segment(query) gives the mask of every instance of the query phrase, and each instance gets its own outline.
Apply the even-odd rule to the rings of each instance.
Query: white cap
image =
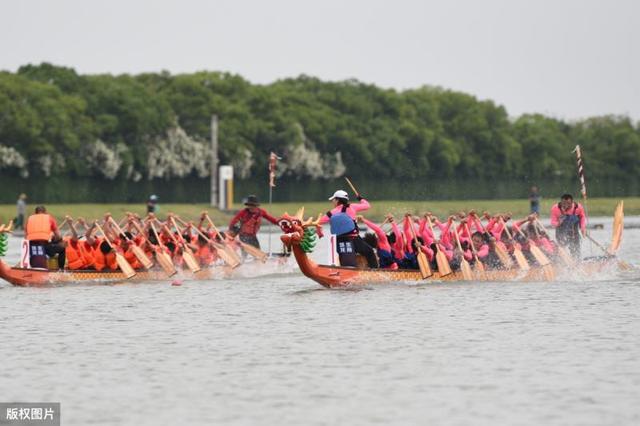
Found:
[[[346,191],[342,190],[338,190],[328,199],[331,200],[332,200],[336,198],[349,199],[348,193]]]

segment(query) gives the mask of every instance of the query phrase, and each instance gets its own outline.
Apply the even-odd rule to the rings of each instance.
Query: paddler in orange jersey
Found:
[[[74,225],[73,220],[70,216],[66,216],[64,223],[68,224],[72,235],[68,236],[63,239],[66,243],[65,251],[67,266],[68,269],[73,270],[88,269],[93,266],[93,251],[86,241],[81,241],[82,236],[79,237]],[[78,218],[79,223],[85,222],[82,218]]]
[[[124,257],[127,261],[134,269],[138,270],[144,268],[140,262],[133,252],[133,248],[136,244],[135,240],[133,236],[130,231],[125,231],[123,235],[120,235],[119,241],[120,248],[122,249]]]
[[[45,253],[49,258],[58,255],[58,265],[59,269],[64,269],[66,259],[65,256],[65,248],[55,220],[52,216],[48,214],[44,206],[39,206],[35,208],[35,213],[28,218],[25,230],[25,238],[29,241],[30,253],[30,262],[32,267],[41,268],[47,268]]]
[[[104,237],[96,237],[92,236],[93,232],[97,225],[97,221],[94,221],[88,230],[86,236],[88,245],[93,249],[94,269],[98,271],[106,270],[110,270],[114,271],[118,269],[115,253],[109,244],[105,241]],[[109,232],[106,229],[105,232]]]

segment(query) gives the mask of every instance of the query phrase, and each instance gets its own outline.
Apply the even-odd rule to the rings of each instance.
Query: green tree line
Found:
[[[590,179],[636,179],[640,178],[640,126],[625,116],[604,116],[569,122],[533,113],[511,118],[503,106],[464,93],[428,86],[401,92],[355,81],[327,82],[305,75],[265,85],[252,84],[240,76],[218,72],[172,75],[167,72],[132,75],[80,75],[73,69],[45,64],[22,66],[16,73],[0,72],[0,171],[25,177],[61,175],[138,181],[142,179],[202,177],[209,175],[208,150],[211,114],[219,115],[220,162],[233,164],[239,178],[265,174],[270,150],[283,157],[278,173],[296,178],[334,179],[346,173],[356,178],[397,179],[536,179],[575,174],[573,146],[581,144]]]

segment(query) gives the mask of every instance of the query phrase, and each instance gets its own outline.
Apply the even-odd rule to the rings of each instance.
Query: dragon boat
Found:
[[[119,283],[164,282],[173,280],[196,281],[201,281],[236,278],[247,278],[270,274],[289,272],[291,268],[287,256],[274,256],[263,262],[256,260],[246,262],[234,268],[224,265],[218,265],[202,269],[198,273],[193,273],[188,270],[181,270],[175,275],[170,277],[160,269],[138,270],[135,276],[128,279],[122,271],[70,270],[58,271],[34,268],[24,268],[17,266],[10,266],[0,259],[0,277],[15,286],[30,287],[73,285],[80,285],[90,283],[102,284]]]
[[[405,270],[373,269],[365,267],[345,267],[334,265],[318,264],[309,257],[317,241],[316,228],[317,223],[310,219],[304,221],[299,211],[295,216],[284,215],[278,223],[284,233],[281,237],[282,243],[292,251],[302,273],[309,278],[327,288],[346,288],[377,284],[447,282],[464,281],[463,273],[459,270],[443,276],[436,270],[429,278],[423,278],[419,270]],[[621,243],[623,228],[623,205],[622,201],[616,206],[613,223],[613,233],[610,245],[606,250],[603,246],[604,255],[583,260],[567,271],[572,274],[587,277],[602,271],[627,269],[631,266],[614,256]],[[543,267],[533,265],[526,271],[515,268],[504,270],[487,270],[483,276],[475,275],[478,281],[483,280],[496,282],[517,281],[549,281],[549,274]],[[552,276],[557,276],[556,271],[567,270],[566,265],[552,264]]]

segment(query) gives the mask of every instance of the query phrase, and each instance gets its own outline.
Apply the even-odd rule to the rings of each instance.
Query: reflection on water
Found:
[[[511,424],[534,425],[547,424],[638,425],[640,414],[640,272],[632,271],[622,274],[549,283],[471,283],[369,286],[360,291],[327,291],[299,274],[210,282],[186,282],[178,288],[166,283],[26,289],[0,286],[0,401],[61,401],[64,425],[109,424],[146,425],[209,424]],[[640,230],[625,231],[622,256],[631,263],[640,264]],[[609,229],[593,234],[602,241],[607,241]]]

